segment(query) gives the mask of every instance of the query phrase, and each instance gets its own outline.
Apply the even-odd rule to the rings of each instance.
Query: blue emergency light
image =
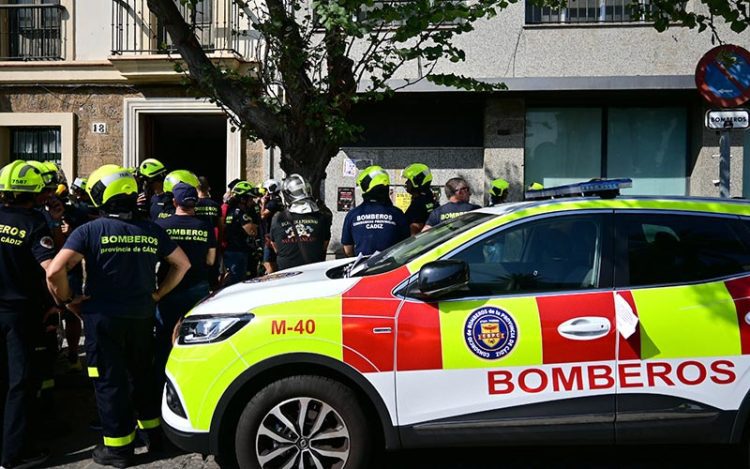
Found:
[[[529,190],[525,192],[525,200],[534,200],[551,199],[565,197],[587,197],[597,196],[603,198],[612,198],[620,194],[620,189],[632,187],[632,180],[628,178],[620,179],[601,179],[578,183],[547,188],[536,190]]]

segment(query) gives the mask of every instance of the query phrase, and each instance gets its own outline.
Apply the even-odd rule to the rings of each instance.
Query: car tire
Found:
[[[240,469],[266,469],[280,467],[342,469],[358,469],[367,467],[372,450],[372,436],[358,398],[352,390],[341,383],[326,377],[302,375],[284,378],[270,384],[258,392],[248,403],[240,416],[235,435],[235,448]]]

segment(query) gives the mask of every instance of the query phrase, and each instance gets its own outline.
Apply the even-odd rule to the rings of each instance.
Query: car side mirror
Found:
[[[420,270],[418,276],[418,288],[422,295],[429,297],[437,297],[461,288],[467,285],[470,277],[468,264],[463,261],[450,259],[431,262],[424,265]]]

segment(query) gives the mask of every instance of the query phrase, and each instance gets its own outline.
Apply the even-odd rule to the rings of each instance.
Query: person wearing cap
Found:
[[[400,209],[394,207],[390,199],[390,178],[387,172],[380,166],[371,166],[361,171],[357,178],[357,184],[362,192],[363,203],[357,206],[348,212],[343,223],[341,240],[346,256],[363,255],[368,256],[385,249],[410,236],[409,224],[405,215]]]
[[[30,451],[33,439],[28,431],[29,405],[37,390],[32,382],[31,369],[33,340],[43,321],[43,311],[54,312],[48,307],[55,304],[44,284],[44,268],[48,266],[55,254],[55,248],[50,229],[42,213],[33,208],[43,203],[42,194],[48,186],[40,170],[26,162],[17,160],[0,169],[0,224],[4,229],[0,241],[0,334],[0,348],[4,357],[5,376],[2,387],[3,396],[0,402],[0,410],[4,416],[2,423],[2,439],[0,451],[0,464],[8,468],[29,466],[43,461],[49,456],[45,451]]]
[[[457,217],[467,212],[480,208],[480,206],[475,204],[470,203],[471,189],[467,181],[460,177],[448,179],[445,185],[444,191],[450,202],[435,209],[430,215],[423,229],[425,231],[440,223]]]
[[[153,334],[156,304],[178,284],[190,267],[189,259],[160,226],[137,216],[138,185],[130,172],[116,165],[104,165],[92,173],[88,182],[87,191],[94,205],[101,210],[103,216],[75,229],[47,268],[47,282],[50,290],[59,303],[76,313],[83,313],[88,374],[94,383],[97,407],[102,427],[103,443],[96,446],[91,456],[97,464],[125,467],[132,465],[136,426],[145,432],[149,452],[158,451],[161,445],[160,402],[154,391]],[[88,297],[74,297],[67,280],[67,273],[85,258]],[[155,272],[158,262],[169,263],[169,270],[157,287]]]
[[[210,280],[215,262],[217,243],[212,225],[196,216],[196,207],[199,200],[198,190],[190,184],[179,182],[172,189],[175,212],[171,217],[159,219],[156,223],[166,231],[169,236],[186,254],[191,266],[179,284],[168,294],[163,297],[157,306],[156,323],[155,368],[157,379],[157,391],[160,397],[164,382],[164,369],[172,344],[172,334],[175,326],[196,303],[209,294]],[[161,263],[158,275],[161,279],[167,274],[166,266]]]
[[[489,206],[493,206],[505,203],[507,199],[509,191],[509,183],[507,180],[500,178],[493,180],[490,184],[490,201]]]
[[[429,167],[421,163],[413,163],[405,168],[402,172],[402,176],[405,180],[405,187],[411,198],[410,204],[405,213],[410,229],[410,234],[413,235],[420,233],[430,214],[437,206],[431,187],[431,183],[433,178]]]
[[[226,274],[225,285],[231,285],[242,281],[246,279],[251,250],[255,239],[258,234],[259,220],[251,204],[251,200],[254,186],[246,181],[237,181],[231,189],[231,196],[227,202],[228,206],[225,222],[225,232],[226,246],[223,257]]]
[[[141,190],[137,198],[138,206],[140,211],[147,214],[153,220],[155,220],[172,197],[163,191],[164,177],[167,171],[163,163],[154,158],[149,158],[141,162],[136,171],[135,177]]]
[[[320,210],[313,197],[310,185],[303,177],[297,174],[291,174],[282,182],[281,193],[286,208],[274,215],[271,224],[271,243],[277,254],[277,263],[280,270],[288,269],[325,260],[327,248],[330,240],[330,223],[327,218]]]

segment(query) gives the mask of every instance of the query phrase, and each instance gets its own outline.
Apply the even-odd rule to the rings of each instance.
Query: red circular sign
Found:
[[[710,50],[702,57],[697,66],[695,77],[696,85],[702,97],[712,105],[729,108],[740,106],[750,99],[750,52],[741,47],[734,45],[721,45]]]

